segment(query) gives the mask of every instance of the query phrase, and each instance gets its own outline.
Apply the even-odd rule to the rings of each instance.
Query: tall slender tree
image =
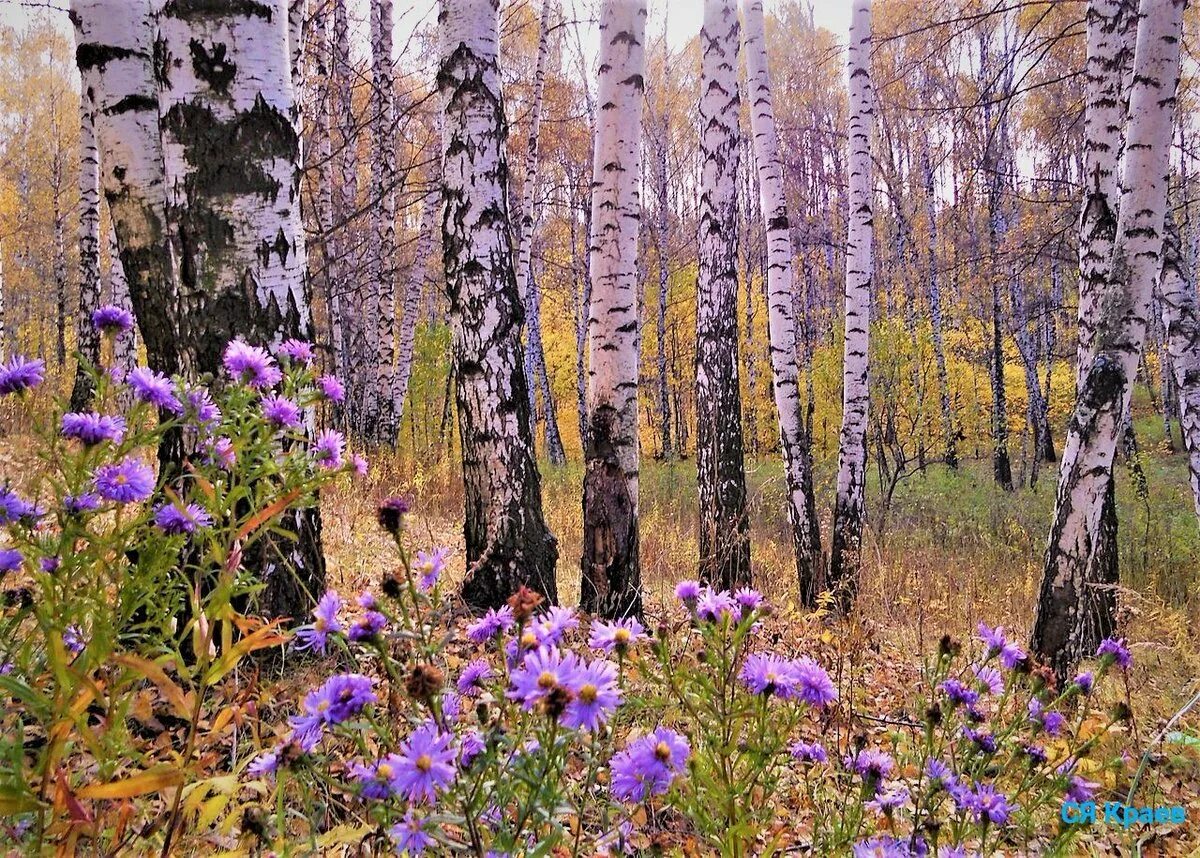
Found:
[[[740,99],[737,80],[740,48],[740,28],[735,0],[705,0],[701,36],[701,70],[699,112],[700,146],[699,252],[697,289],[696,382],[698,492],[700,508],[700,577],[727,588],[749,583],[751,574],[746,498],[738,349],[738,219],[737,214]]]
[[[554,601],[557,597],[555,574],[557,543],[544,522],[520,340],[522,309],[514,272],[506,188],[506,126],[498,60],[499,0],[441,0],[441,52],[438,81],[445,108],[443,175],[443,255],[451,324],[453,364],[464,473],[466,551],[469,571],[462,590],[465,601],[475,609],[501,605],[523,583]]]
[[[1118,438],[1122,431],[1145,338],[1154,284],[1161,266],[1173,113],[1180,70],[1180,46],[1184,0],[1141,0],[1124,144],[1121,192],[1107,281],[1096,290],[1088,363],[1084,370],[1063,453],[1055,507],[1032,636],[1032,649],[1050,664],[1063,681],[1080,659],[1090,655],[1101,638],[1111,633],[1115,624],[1115,592],[1097,582],[1093,567],[1104,560],[1096,551],[1107,543],[1100,531]]]
[[[1178,414],[1184,446],[1188,456],[1190,480],[1196,514],[1200,519],[1200,314],[1194,289],[1188,276],[1178,228],[1172,217],[1168,213],[1159,286],[1163,326],[1178,403]]]
[[[396,238],[395,234],[397,169],[396,164],[395,89],[393,70],[393,0],[371,0],[371,24],[372,90],[371,109],[373,229],[374,233],[370,251],[369,279],[375,326],[371,339],[374,345],[376,388],[367,400],[367,435],[380,443],[394,446],[397,439],[397,417],[395,409],[395,270]]]
[[[638,521],[639,440],[638,435],[638,240],[641,217],[640,180],[645,69],[645,31],[647,11],[646,0],[605,0],[601,8],[597,124],[593,158],[591,278],[593,285],[588,323],[589,382],[588,389],[589,438],[583,496],[584,541],[580,603],[585,609],[611,618],[642,613]]]
[[[121,308],[132,314],[134,310],[129,290],[128,282],[121,261],[115,228],[109,231],[109,254],[108,303]],[[124,333],[116,339],[113,360],[114,365],[123,377],[138,365],[138,330],[136,324],[132,329]]]
[[[422,295],[432,259],[437,218],[441,207],[441,193],[429,192],[423,201],[415,256],[406,282],[402,304],[402,316],[396,351],[396,368],[393,391],[393,407],[398,424],[403,415],[413,366],[416,329]]]
[[[98,367],[100,363],[100,339],[91,319],[100,302],[100,166],[95,124],[96,116],[96,72],[92,68],[85,77],[81,73],[80,116],[79,232],[79,298],[76,316],[76,349],[81,359],[77,366],[70,402],[72,410],[79,411],[86,407],[94,392],[87,366]]]
[[[849,204],[845,288],[845,325],[843,367],[843,415],[839,443],[838,470],[830,562],[830,583],[843,609],[848,610],[855,595],[861,555],[861,539],[865,508],[866,444],[869,398],[868,370],[871,288],[873,272],[873,226],[872,203],[873,175],[871,147],[874,132],[875,94],[870,73],[871,35],[871,0],[854,0],[848,49],[849,97]]]
[[[745,6],[745,45],[751,120],[758,171],[759,203],[767,241],[767,287],[769,348],[773,388],[788,497],[788,513],[802,602],[812,606],[822,585],[822,549],[819,523],[816,516],[809,449],[798,382],[795,324],[793,313],[793,255],[791,225],[788,211],[765,41],[763,0],[748,0]]]

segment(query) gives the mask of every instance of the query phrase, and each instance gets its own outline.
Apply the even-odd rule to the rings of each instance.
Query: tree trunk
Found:
[[[1195,292],[1186,273],[1179,232],[1172,218],[1167,218],[1159,291],[1167,351],[1179,409],[1178,413],[1184,446],[1188,454],[1189,470],[1195,510],[1200,520],[1200,319]]]
[[[545,452],[551,464],[560,466],[567,462],[559,429],[553,393],[549,380],[540,326],[541,294],[539,280],[531,269],[528,276],[528,290],[526,298],[526,307],[529,312],[530,327],[527,336],[526,356],[527,360],[527,373],[536,389],[531,392],[531,412],[536,413],[533,392],[540,396],[543,410]]]
[[[67,355],[66,338],[68,291],[67,261],[65,244],[66,216],[63,193],[65,167],[61,135],[55,118],[52,132],[54,137],[50,179],[52,196],[52,226],[53,234],[52,267],[55,286],[56,310],[55,344],[57,364],[60,370],[65,373]]]
[[[182,368],[191,374],[218,373],[224,347],[234,337],[271,345],[288,338],[312,337],[304,239],[299,207],[301,166],[286,28],[287,5],[281,0],[272,3],[236,4],[219,13],[204,4],[169,3],[160,14],[157,49],[164,60],[156,65],[171,248],[180,265],[181,288],[175,311]],[[266,586],[258,596],[257,609],[268,616],[302,616],[326,584],[318,509],[312,508],[287,513],[281,525],[298,536],[297,541],[262,540],[247,564],[259,570]]]
[[[1173,114],[1179,73],[1183,0],[1143,0],[1140,9],[1123,158],[1122,190],[1108,278],[1093,295],[1095,312],[1089,361],[1082,376],[1079,394],[1065,443],[1055,507],[1032,637],[1032,649],[1052,665],[1060,679],[1065,679],[1080,659],[1091,655],[1100,639],[1112,632],[1115,624],[1115,581],[1101,578],[1115,561],[1105,557],[1103,508],[1110,493],[1113,458],[1143,347],[1154,282],[1160,271]]]
[[[134,314],[128,283],[120,257],[117,235],[114,227],[110,232],[110,259],[108,291],[108,302]],[[116,338],[113,363],[123,378],[138,365],[138,326],[136,325]]]
[[[576,401],[581,450],[585,459],[588,443],[587,374],[586,367],[587,320],[590,314],[591,292],[591,277],[585,262],[588,252],[580,249],[575,203],[570,203],[570,233],[572,268],[572,307],[574,316],[576,356],[575,362],[576,376]],[[585,230],[590,236],[590,205],[585,220]]]
[[[86,369],[89,364],[93,369],[100,366],[100,338],[91,318],[100,303],[100,202],[99,155],[95,125],[97,74],[93,71],[81,79],[80,109],[79,242],[79,299],[76,317],[76,349],[81,359],[77,366],[70,401],[70,410],[81,411],[87,407],[94,394],[93,382]]]
[[[777,413],[797,576],[802,602],[812,608],[823,585],[821,535],[816,512],[807,436],[805,432],[796,361],[791,228],[787,206],[767,58],[762,0],[751,0],[745,7],[745,45],[752,126],[759,177],[759,205],[766,230],[768,259],[767,280],[769,350],[772,375],[772,389]]]
[[[846,260],[844,361],[843,366],[843,417],[839,441],[838,472],[829,579],[843,611],[849,611],[856,593],[861,556],[861,540],[865,506],[866,444],[869,398],[868,368],[871,288],[873,268],[872,172],[871,145],[874,131],[875,95],[869,70],[872,38],[870,0],[855,0],[849,40],[849,218]]]
[[[642,614],[638,521],[639,440],[638,435],[638,232],[642,212],[640,194],[642,118],[644,97],[646,0],[605,0],[601,8],[598,95],[599,112],[595,134],[591,207],[592,217],[590,270],[593,286],[588,322],[588,411],[590,422],[584,483],[581,606],[586,610],[611,618]]]
[[[522,306],[514,272],[505,182],[507,133],[498,63],[498,0],[443,0],[441,16],[441,56],[438,79],[445,106],[443,243],[464,476],[466,553],[469,571],[463,586],[463,599],[474,609],[500,606],[523,583],[556,602],[557,543],[544,522],[520,340]]]
[[[957,436],[951,405],[951,393],[945,353],[943,312],[939,279],[939,265],[937,256],[938,236],[937,223],[935,178],[930,156],[928,135],[922,131],[920,138],[920,164],[924,189],[926,213],[928,224],[927,271],[929,308],[938,385],[944,451],[943,458],[946,465],[952,469],[958,467]]]
[[[696,358],[697,459],[700,512],[700,578],[726,589],[748,584],[751,578],[749,533],[747,517],[738,350],[737,298],[739,129],[740,102],[737,77],[739,62],[739,21],[734,0],[705,0],[701,39],[702,60],[699,108],[702,164],[700,178]]]
[[[370,251],[369,275],[375,327],[371,337],[375,360],[375,390],[367,400],[366,435],[380,443],[394,447],[397,441],[397,416],[395,410],[395,265],[396,246],[395,229],[396,183],[395,89],[392,62],[393,0],[371,0],[372,92],[371,136],[372,142],[372,183],[371,188],[374,236]]]
[[[416,324],[423,290],[432,256],[437,218],[441,207],[441,193],[429,192],[424,200],[420,222],[416,251],[403,296],[403,313],[397,347],[397,360],[393,391],[394,401],[393,407],[398,425],[402,418],[413,366]]]
[[[666,324],[669,289],[669,200],[666,150],[668,144],[669,130],[668,103],[664,96],[660,106],[659,138],[654,148],[654,163],[653,178],[656,195],[656,208],[657,222],[655,231],[658,283],[655,324],[656,348],[655,356],[656,378],[656,397],[659,414],[662,458],[668,460],[673,457],[671,422],[671,411],[666,352]],[[665,56],[663,66],[665,75],[668,63]]]

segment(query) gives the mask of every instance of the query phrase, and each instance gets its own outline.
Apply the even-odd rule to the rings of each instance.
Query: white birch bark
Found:
[[[53,121],[53,151],[50,176],[52,203],[52,272],[55,285],[56,310],[55,340],[57,364],[64,373],[67,356],[66,341],[68,276],[66,250],[66,208],[64,198],[65,170],[63,144],[56,117]],[[57,109],[52,101],[51,110],[56,113]]]
[[[441,0],[441,56],[438,80],[445,110],[443,248],[464,475],[466,552],[469,569],[463,588],[463,599],[474,608],[498,607],[523,583],[556,602],[556,543],[543,518],[520,336],[522,309],[514,272],[506,188],[506,127],[498,59],[498,0]]]
[[[767,292],[769,347],[773,394],[777,414],[788,499],[788,512],[802,601],[813,606],[821,584],[821,540],[815,505],[798,380],[793,293],[794,286],[792,240],[765,40],[763,0],[748,0],[744,6],[746,59],[750,113],[758,172],[759,204],[767,242]]]
[[[441,208],[441,193],[431,191],[424,199],[414,262],[407,279],[403,297],[402,316],[396,352],[396,368],[393,391],[393,406],[398,426],[402,418],[413,365],[416,325],[420,310],[421,298],[431,262],[437,218]]]
[[[697,461],[700,510],[700,577],[728,589],[750,581],[750,549],[747,518],[738,351],[738,219],[737,214],[740,100],[737,80],[740,44],[739,24],[735,0],[705,0],[701,34],[700,125],[699,239],[696,352]]]
[[[120,261],[146,346],[149,366],[172,374],[179,370],[176,298],[178,289],[175,263],[168,249],[165,212],[166,196],[153,65],[155,31],[153,5],[150,0],[71,0],[71,18],[74,25],[81,76],[95,77],[96,123],[102,184],[120,249]]]
[[[373,239],[370,251],[369,277],[374,308],[374,330],[371,334],[375,360],[375,392],[368,400],[367,419],[368,436],[393,447],[397,439],[394,380],[395,376],[395,270],[396,240],[395,233],[397,169],[396,165],[395,90],[392,53],[393,41],[393,0],[371,0],[372,111],[371,120],[372,160]]]
[[[830,571],[830,585],[847,611],[856,592],[865,504],[866,438],[869,402],[868,365],[871,289],[873,266],[873,229],[872,206],[873,174],[871,147],[874,132],[875,96],[870,73],[871,35],[871,0],[854,0],[848,48],[849,102],[848,140],[849,206],[845,285],[845,325],[843,367],[843,417],[840,435]]]
[[[331,253],[334,248],[332,240],[333,227],[335,168],[333,144],[333,116],[332,101],[334,97],[333,50],[331,31],[333,4],[325,0],[320,0],[313,12],[310,44],[315,80],[313,106],[315,116],[313,132],[317,162],[318,186],[315,193],[315,219],[320,250],[319,280],[329,322],[329,344],[334,374],[342,378],[344,353],[342,306],[335,294]]]
[[[133,314],[134,310],[130,294],[129,286],[120,257],[117,234],[115,229],[109,231],[109,253],[108,302]],[[113,361],[122,378],[138,365],[138,326],[136,323],[132,329],[116,337]]]
[[[638,412],[638,238],[642,212],[640,193],[642,119],[644,99],[646,0],[605,0],[600,11],[600,56],[592,181],[590,277],[593,284],[588,319],[588,412],[590,420],[583,507],[585,530],[581,606],[610,618],[642,613],[638,544],[638,485],[639,463]]]
[[[658,138],[654,146],[653,178],[656,194],[656,210],[657,220],[655,232],[658,282],[655,323],[656,348],[655,359],[657,388],[656,397],[659,412],[662,458],[667,461],[673,457],[670,394],[668,381],[666,347],[666,323],[669,292],[669,262],[670,230],[668,181],[666,152],[669,139],[668,103],[665,97],[660,102]],[[664,51],[664,86],[668,62]]]
[[[1179,73],[1183,0],[1141,0],[1123,156],[1122,188],[1108,281],[1095,293],[1095,327],[1091,341],[1091,358],[1081,378],[1079,394],[1064,447],[1059,483],[1033,632],[1033,649],[1053,666],[1060,678],[1066,678],[1079,659],[1090,655],[1101,638],[1113,632],[1115,600],[1110,589],[1097,586],[1093,566],[1104,559],[1103,511],[1110,484],[1113,461],[1143,348],[1155,280],[1160,273],[1173,116]]]
[[[1178,404],[1178,413],[1184,445],[1188,455],[1190,481],[1196,515],[1200,520],[1200,319],[1195,292],[1187,275],[1178,229],[1168,214],[1164,244],[1159,293],[1169,366]]]
[[[938,236],[935,177],[930,156],[928,134],[922,131],[920,138],[920,160],[927,221],[927,275],[929,308],[939,395],[945,464],[951,468],[958,467],[957,436],[950,399],[951,395],[944,345],[944,323],[937,254]]]
[[[86,407],[94,391],[90,377],[85,370],[85,362],[94,368],[100,366],[100,338],[92,322],[92,316],[100,302],[100,166],[95,124],[97,73],[93,70],[81,78],[80,109],[79,238],[79,297],[75,321],[76,349],[82,359],[77,367],[71,398],[71,410],[80,411]]]

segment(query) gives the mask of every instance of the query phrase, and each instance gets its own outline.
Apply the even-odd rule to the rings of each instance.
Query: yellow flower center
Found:
[[[537,644],[537,636],[531,631],[526,631],[521,638],[521,645],[525,648],[531,648]]]
[[[661,761],[666,762],[670,760],[671,756],[671,751],[669,745],[664,741],[660,741],[655,748],[655,756]]]
[[[314,623],[314,629],[317,631],[325,631],[327,627],[326,621],[322,618],[317,617]]]
[[[116,476],[114,481],[119,485],[123,485],[127,484],[128,480],[127,475],[120,473],[116,475]]]
[[[597,699],[598,693],[596,685],[590,683],[582,685],[578,693],[579,699],[586,703],[593,703]]]
[[[631,634],[628,629],[620,628],[614,633],[614,640],[617,644],[622,645],[628,644],[631,639]]]
[[[377,778],[383,780],[390,779],[394,773],[393,767],[387,763],[380,763],[377,767],[376,774]]]
[[[317,711],[322,712],[326,711],[330,705],[329,701],[325,700],[321,700],[317,706]]]
[[[431,770],[433,762],[429,754],[421,754],[417,759],[415,763],[417,769],[423,773],[427,773]]]
[[[543,689],[551,689],[555,687],[557,683],[555,675],[548,671],[543,671],[538,678],[538,686]]]

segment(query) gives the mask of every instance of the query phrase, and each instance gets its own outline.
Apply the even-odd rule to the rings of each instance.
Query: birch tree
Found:
[[[181,365],[189,373],[218,372],[225,344],[236,337],[272,345],[288,338],[312,338],[304,238],[300,215],[300,148],[291,75],[286,0],[270,3],[233,4],[219,12],[202,4],[168,3],[159,15],[158,51],[164,60],[156,65],[171,250],[180,261],[180,294],[176,305]],[[314,508],[290,513],[282,525],[299,536],[296,541],[262,540],[249,563],[261,571],[266,587],[258,597],[258,609],[269,616],[302,616],[313,595],[324,591],[324,563],[321,551],[319,512]]]
[[[777,413],[788,498],[788,515],[802,602],[813,606],[821,584],[821,536],[815,509],[810,457],[798,381],[795,322],[793,314],[793,271],[791,225],[787,204],[765,42],[765,30],[762,0],[748,0],[744,7],[746,59],[750,113],[758,172],[759,204],[767,242],[767,288],[769,348],[773,395]]]
[[[647,14],[646,0],[605,0],[600,11],[600,53],[592,185],[591,279],[593,284],[588,322],[588,412],[590,419],[583,498],[584,543],[580,602],[584,609],[610,618],[642,614],[638,521],[639,438],[638,433],[638,237],[641,220],[640,177],[645,68],[645,30]]]
[[[133,315],[135,311],[130,295],[128,283],[120,257],[116,230],[109,231],[109,254],[108,303],[120,307]],[[116,338],[113,364],[123,377],[138,365],[138,327],[135,323],[133,328]]]
[[[871,143],[874,131],[875,95],[869,68],[872,42],[870,0],[854,0],[848,49],[849,109],[848,137],[849,141],[849,217],[847,241],[845,287],[845,326],[843,364],[843,415],[839,443],[838,466],[830,564],[830,582],[844,610],[848,610],[856,593],[865,505],[866,439],[869,399],[868,370],[871,289],[873,266],[872,170]]]
[[[740,29],[735,0],[705,0],[701,36],[701,70],[699,112],[701,170],[700,175],[698,280],[697,284],[696,381],[698,491],[700,507],[700,577],[726,589],[750,583],[750,548],[747,517],[738,350],[738,220],[737,213],[740,99],[737,80],[740,44]]]
[[[423,201],[416,251],[413,264],[408,276],[403,296],[402,316],[396,351],[396,367],[393,391],[393,408],[398,426],[403,414],[413,367],[416,325],[419,313],[422,293],[431,260],[434,243],[436,222],[441,205],[441,193],[429,192]]]
[[[1200,519],[1200,314],[1194,289],[1188,276],[1177,225],[1168,213],[1159,283],[1159,297],[1170,368],[1178,402],[1178,413],[1184,446],[1188,456],[1190,482],[1196,514]]]
[[[1091,655],[1099,641],[1114,630],[1115,596],[1112,587],[1098,584],[1093,567],[1105,561],[1097,552],[1106,542],[1101,530],[1114,457],[1143,348],[1154,285],[1161,263],[1173,114],[1180,67],[1180,43],[1184,0],[1141,0],[1129,97],[1120,198],[1107,281],[1096,290],[1088,361],[1081,375],[1078,397],[1065,442],[1053,519],[1032,636],[1032,648],[1064,681],[1078,660]]]
[[[520,338],[523,311],[514,272],[506,188],[506,125],[498,62],[498,0],[441,0],[441,51],[438,82],[445,109],[443,149],[443,251],[464,477],[466,554],[469,570],[463,586],[463,599],[475,609],[500,606],[523,583],[556,602],[557,543],[544,522]]]
[[[100,337],[92,323],[92,315],[99,305],[100,293],[100,168],[95,126],[96,92],[96,73],[91,69],[86,77],[81,76],[80,111],[79,236],[79,298],[76,316],[76,349],[81,359],[77,366],[70,402],[71,409],[78,412],[86,407],[94,392],[87,366],[96,367],[100,366]]]

